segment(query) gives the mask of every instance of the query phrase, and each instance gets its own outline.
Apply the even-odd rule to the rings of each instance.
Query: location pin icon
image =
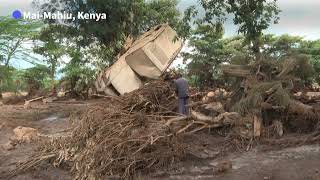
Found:
[[[17,10],[15,10],[14,12],[13,10],[12,17],[16,19],[20,19],[22,16],[22,15],[21,11]]]

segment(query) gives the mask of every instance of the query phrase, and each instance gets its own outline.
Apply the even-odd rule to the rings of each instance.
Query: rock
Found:
[[[15,149],[15,145],[10,142],[12,141],[9,141],[9,142],[5,144],[1,147],[4,147],[2,148],[8,151]]]
[[[207,97],[211,98],[215,96],[215,93],[212,91],[211,91],[207,93]]]
[[[212,99],[226,97],[229,95],[227,91],[224,89],[219,88],[214,91],[212,91],[208,92],[206,96],[204,96],[208,99]]]
[[[4,104],[4,103],[0,101],[0,106],[3,106]]]
[[[219,88],[217,89],[216,89],[214,93],[216,98],[220,97],[224,97],[222,96],[227,95],[227,93],[224,89],[220,88]]]
[[[59,91],[61,92],[58,92],[57,96],[59,97],[63,97],[67,94],[63,91]]]
[[[232,162],[229,160],[226,160],[218,162],[214,169],[214,174],[217,174],[226,172],[232,169]]]
[[[15,135],[13,139],[14,139],[20,142],[26,142],[28,143],[32,141],[33,140],[37,139],[39,134],[37,130],[33,128],[27,127],[18,126],[18,127],[13,130]]]

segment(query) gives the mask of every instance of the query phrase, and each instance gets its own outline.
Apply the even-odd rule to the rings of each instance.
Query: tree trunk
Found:
[[[6,61],[5,59],[5,66],[8,67],[11,59],[12,57],[13,56],[20,45],[20,43],[21,43],[23,39],[18,40],[15,44],[13,48],[12,46],[10,53],[9,51],[8,54]]]
[[[56,65],[55,60],[51,60],[52,64],[51,63],[50,77],[52,80],[53,82],[55,78]]]
[[[9,65],[9,64],[11,57],[10,52],[6,60],[5,61],[5,67],[8,67]]]
[[[252,42],[253,44],[253,52],[255,56],[256,59],[254,60],[259,61],[261,58],[261,51],[260,53],[261,42],[260,37],[261,39],[262,34],[259,34],[257,37],[256,36]]]
[[[77,93],[75,89],[77,80],[79,79],[75,77],[72,77],[70,80],[71,89],[70,93],[72,97],[76,97],[77,95]]]
[[[2,92],[2,80],[0,78],[0,99],[3,99]]]
[[[51,60],[52,64],[51,62],[50,78],[52,82],[51,90],[52,94],[55,94],[53,95],[57,94],[57,92],[54,81],[55,79],[55,73],[57,65],[56,63],[55,63],[57,59],[56,58],[55,56],[54,59]]]

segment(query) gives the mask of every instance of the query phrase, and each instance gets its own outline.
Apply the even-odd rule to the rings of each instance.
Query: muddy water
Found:
[[[223,160],[228,160],[232,162],[232,168],[226,172],[218,174],[214,171],[221,159],[211,160],[203,160],[205,163],[201,166],[198,165],[193,167],[181,174],[171,175],[164,178],[155,178],[158,179],[204,179],[227,180],[278,180],[303,180],[307,179],[312,180],[320,180],[320,145],[313,145],[311,146],[304,146],[284,149],[282,150],[266,152],[259,152],[258,149],[254,149],[248,152],[232,154],[229,156],[223,158]]]
[[[12,127],[4,127],[0,129],[0,180],[3,179],[1,175],[15,168],[16,163],[25,161],[29,157],[35,152],[36,147],[34,143],[23,143],[16,145],[14,149],[10,150],[6,150],[4,147],[10,140],[14,135]],[[67,118],[62,118],[59,116],[54,114],[47,117],[43,119],[37,121],[33,121],[28,127],[30,127],[38,129],[40,133],[47,135],[52,135],[64,130],[68,128],[68,122]],[[42,170],[39,172],[32,172],[14,177],[13,179],[20,180],[31,180],[35,179],[39,180],[56,179],[71,179],[70,173],[68,171],[57,168],[50,168]]]
[[[48,117],[39,121],[43,122],[41,121],[46,122],[50,122],[55,121],[60,119],[61,118],[57,115],[52,115]]]

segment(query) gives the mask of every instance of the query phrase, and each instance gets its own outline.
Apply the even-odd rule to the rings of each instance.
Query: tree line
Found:
[[[117,55],[123,53],[122,47],[127,37],[137,37],[152,26],[163,23],[167,23],[177,31],[179,36],[192,50],[188,52],[183,52],[182,56],[187,65],[182,70],[188,77],[194,86],[214,86],[220,81],[224,81],[220,71],[220,64],[227,63],[247,64],[253,61],[257,61],[266,55],[280,61],[285,56],[296,54],[304,54],[308,56],[313,66],[312,72],[308,73],[305,82],[320,82],[320,40],[310,41],[298,36],[284,35],[263,34],[271,25],[278,22],[281,11],[277,5],[277,1],[257,0],[199,0],[198,5],[189,7],[183,12],[178,10],[178,0],[137,0],[133,1],[113,0],[98,0],[74,1],[50,0],[45,2],[36,0],[32,3],[41,12],[65,12],[75,14],[80,11],[86,12],[107,13],[107,20],[97,22],[93,20],[58,20],[33,21],[17,20],[7,17],[0,17],[0,92],[26,90],[32,95],[34,89],[52,89],[58,84],[57,77],[58,72],[60,81],[65,81],[73,93],[86,92],[93,84],[96,73],[112,64],[116,59]],[[228,17],[232,17],[233,23],[237,26],[239,34],[232,37],[224,37],[224,24]],[[13,67],[12,62],[15,59],[32,63],[34,67],[21,70]],[[199,15],[199,6],[204,12],[203,16]]]

